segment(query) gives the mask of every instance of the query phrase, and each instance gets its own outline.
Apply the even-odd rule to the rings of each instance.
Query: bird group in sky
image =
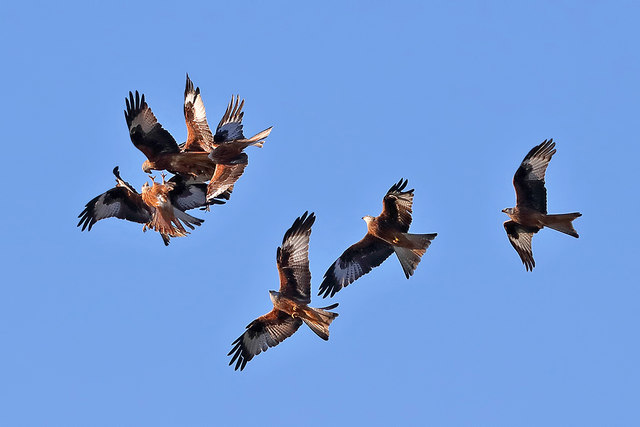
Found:
[[[121,178],[117,165],[113,170],[116,180],[116,186],[90,200],[80,214],[78,226],[90,231],[97,221],[113,217],[143,224],[143,231],[150,229],[159,233],[167,246],[171,238],[185,236],[205,221],[185,212],[197,208],[208,212],[213,205],[227,204],[248,163],[248,156],[244,150],[251,146],[262,147],[273,127],[268,128],[247,139],[243,132],[244,101],[237,96],[232,98],[214,133],[209,127],[201,94],[187,75],[184,96],[184,115],[188,133],[186,142],[179,144],[157,120],[142,94],[131,92],[125,100],[125,117],[131,141],[148,158],[142,165],[143,172],[161,171],[161,179],[149,175],[151,183],[145,182],[140,192]],[[314,213],[304,212],[285,233],[281,245],[276,250],[276,262],[280,280],[279,291],[268,291],[274,308],[268,313],[253,320],[232,344],[230,365],[242,370],[253,357],[293,335],[304,322],[322,340],[329,339],[329,326],[338,314],[332,311],[339,303],[320,308],[311,308],[311,275],[309,265],[309,243],[312,227],[316,218]],[[382,263],[395,253],[407,280],[412,276],[437,233],[421,234],[410,233],[414,190],[407,190],[408,180],[401,179],[384,194],[382,212],[377,216],[363,216],[368,230],[363,238],[346,249],[328,268],[319,287],[318,296],[331,297]],[[563,214],[547,214],[545,172],[555,151],[555,143],[550,139],[532,148],[522,161],[513,178],[516,195],[516,207],[501,210],[511,218],[503,223],[508,238],[528,272],[535,267],[532,249],[532,236],[543,228],[547,227],[578,238],[572,222],[582,215],[578,212]],[[167,180],[164,170],[174,175]]]

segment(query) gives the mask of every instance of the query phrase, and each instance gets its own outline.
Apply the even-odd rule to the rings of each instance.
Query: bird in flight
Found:
[[[126,107],[125,116],[132,143],[148,157],[141,167],[147,174],[154,170],[163,170],[195,178],[201,182],[211,181],[207,197],[210,200],[232,191],[235,183],[243,173],[249,159],[243,150],[250,145],[261,147],[271,131],[271,127],[248,139],[244,138],[242,125],[244,100],[240,101],[239,97],[232,98],[214,134],[210,131],[203,102],[199,87],[195,87],[187,74],[184,95],[184,115],[188,133],[186,142],[178,144],[171,134],[159,123],[146,101],[144,94],[129,92],[129,97],[125,99]]]
[[[328,269],[320,286],[318,295],[333,297],[336,293],[379,265],[395,252],[400,262],[407,279],[413,274],[421,259],[437,233],[425,234],[412,234],[408,233],[412,219],[413,189],[405,191],[408,181],[402,179],[389,189],[383,199],[383,211],[378,217],[366,216],[362,218],[367,224],[367,233],[363,239],[349,247]]]
[[[579,237],[571,222],[582,215],[578,212],[563,214],[547,214],[547,191],[545,187],[545,173],[551,159],[556,152],[555,145],[552,139],[544,141],[530,150],[515,173],[513,180],[517,199],[515,207],[501,210],[511,218],[503,224],[510,242],[520,257],[527,271],[532,271],[535,266],[532,250],[532,236],[545,226],[577,238]]]
[[[142,194],[138,193],[131,185],[120,177],[117,165],[113,170],[116,180],[116,186],[89,201],[79,216],[80,220],[78,224],[82,231],[91,229],[96,222],[106,218],[113,217],[139,223],[146,224],[142,229],[152,228],[168,216],[174,223],[181,219],[187,227],[194,229],[193,225],[199,225],[204,221],[188,214],[184,211],[198,207],[208,206],[208,204],[224,204],[224,200],[215,200],[211,203],[206,201],[206,184],[192,184],[184,182],[181,177],[174,177],[161,188],[161,184],[155,183],[150,187],[147,182],[143,187]],[[165,245],[169,244],[170,237],[183,234],[184,226],[176,227],[159,227],[164,231],[160,231]]]
[[[232,98],[218,126],[211,145],[213,148],[208,156],[216,165],[215,172],[209,184],[207,197],[211,199],[217,197],[225,191],[230,190],[243,173],[248,163],[248,156],[243,150],[251,145],[261,148],[271,131],[272,127],[266,129],[250,138],[246,139],[243,133],[242,121],[244,113],[242,109],[244,105],[244,99],[240,101],[238,96]]]
[[[280,280],[280,287],[279,292],[271,290],[269,294],[274,308],[268,313],[254,320],[246,327],[246,331],[232,343],[233,347],[227,356],[232,356],[229,365],[235,364],[235,370],[243,370],[246,365],[252,358],[270,347],[274,347],[297,331],[304,321],[322,340],[329,340],[329,325],[339,314],[328,311],[338,306],[338,303],[322,308],[314,308],[307,306],[311,301],[310,295],[311,277],[309,266],[308,251],[311,228],[315,220],[315,215],[305,212],[302,216],[296,219],[291,227],[284,235],[282,246],[278,247],[276,259]]]

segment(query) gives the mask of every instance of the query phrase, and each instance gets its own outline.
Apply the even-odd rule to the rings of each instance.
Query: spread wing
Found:
[[[209,206],[211,204],[224,204],[225,200],[217,198],[207,202],[206,198],[207,188],[207,184],[205,183],[194,182],[180,175],[176,175],[167,182],[173,183],[174,187],[169,193],[170,200],[173,206],[183,211],[196,208]]]
[[[254,320],[246,327],[246,331],[232,343],[233,347],[228,356],[233,355],[229,365],[236,363],[234,370],[243,370],[247,363],[255,356],[271,347],[275,346],[289,337],[301,326],[302,320],[291,316],[281,311],[274,308],[272,311]]]
[[[280,293],[286,297],[307,304],[311,302],[310,293],[311,275],[309,267],[309,262],[308,253],[311,228],[315,220],[315,214],[306,212],[300,217],[298,217],[284,235],[282,246],[278,247],[277,252],[277,263],[280,279]]]
[[[320,286],[318,294],[325,298],[330,295],[332,297],[339,291],[373,269],[378,266],[392,254],[393,250],[392,246],[381,240],[367,233],[364,238],[347,249],[327,270]]]
[[[525,157],[515,174],[513,180],[517,198],[517,207],[524,206],[546,214],[547,212],[547,192],[545,186],[545,174],[549,163],[556,150],[554,149],[555,145],[552,139],[544,141],[540,144],[532,149]]]
[[[213,147],[213,136],[207,121],[205,108],[200,93],[199,87],[195,88],[187,73],[184,97],[184,114],[188,133],[187,140],[182,149],[185,151],[210,151]]]
[[[407,185],[408,181],[401,179],[398,183],[394,184],[387,192],[383,199],[383,210],[379,217],[383,221],[397,224],[402,232],[408,232],[412,219],[412,206],[414,194],[414,189],[403,191]]]
[[[179,152],[179,148],[174,138],[158,122],[145,100],[144,93],[141,98],[137,90],[134,97],[133,92],[129,92],[129,98],[125,98],[126,105],[125,116],[131,139],[133,143],[139,150],[143,152],[148,159],[152,161],[163,154],[174,153]]]
[[[106,218],[113,217],[139,223],[148,223],[152,218],[153,209],[144,203],[140,194],[123,187],[115,187],[89,201],[79,216],[80,220],[77,225],[78,227],[82,226],[82,232],[87,228],[89,232],[93,225],[98,221]]]
[[[231,190],[235,183],[242,175],[248,163],[248,157],[245,152],[241,154],[234,163],[224,164],[216,164],[215,172],[208,186],[207,193],[207,199],[210,200],[216,197],[223,195],[227,190]]]
[[[527,227],[510,220],[503,223],[510,242],[520,257],[527,271],[532,271],[535,266],[535,263],[532,252],[532,236],[540,230],[536,227]]]
[[[218,144],[240,139],[244,139],[242,121],[244,113],[242,109],[244,105],[244,99],[240,101],[239,98],[239,94],[235,98],[232,96],[231,100],[217,128],[216,133],[213,138],[215,143]]]

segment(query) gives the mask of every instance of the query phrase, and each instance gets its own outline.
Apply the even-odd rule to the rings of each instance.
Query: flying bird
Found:
[[[153,170],[166,170],[172,173],[200,177],[207,180],[215,173],[215,164],[208,157],[208,151],[189,151],[206,144],[206,133],[198,120],[203,117],[196,114],[199,110],[195,106],[190,110],[195,114],[192,120],[187,118],[188,138],[181,148],[171,134],[159,123],[146,101],[143,93],[141,97],[137,90],[135,95],[129,91],[129,97],[125,99],[126,106],[125,117],[131,140],[136,147],[146,155],[147,159],[142,166],[144,173],[149,173]],[[201,99],[199,95],[195,99],[201,101],[193,105],[202,105]],[[187,102],[185,102],[185,116],[187,111]],[[205,114],[202,106],[201,114]],[[206,126],[206,116],[203,122]]]
[[[216,133],[213,138],[212,150],[208,157],[216,164],[215,172],[209,184],[207,198],[214,198],[231,189],[243,173],[248,163],[248,156],[243,150],[250,146],[262,147],[265,140],[269,135],[273,127],[267,128],[250,138],[246,139],[243,133],[242,121],[244,113],[242,109],[244,105],[244,99],[240,101],[238,96],[232,98],[217,128]]]
[[[547,191],[545,187],[545,173],[550,161],[556,151],[554,140],[548,139],[531,149],[525,157],[516,172],[513,179],[517,199],[515,208],[506,208],[501,210],[511,218],[503,224],[510,242],[520,257],[527,271],[532,271],[535,266],[532,250],[532,236],[545,226],[577,238],[579,237],[571,222],[582,215],[578,212],[563,214],[547,214]]]
[[[254,320],[246,327],[246,331],[232,343],[233,347],[227,356],[232,356],[229,366],[235,363],[235,370],[243,370],[247,363],[255,356],[271,347],[275,346],[293,334],[305,322],[321,339],[328,340],[329,336],[329,325],[339,314],[328,311],[338,306],[338,303],[322,308],[314,308],[307,306],[311,301],[310,294],[311,274],[309,268],[308,250],[311,227],[315,220],[315,215],[305,212],[302,216],[296,219],[290,229],[285,233],[282,244],[277,250],[277,264],[280,280],[280,288],[279,292],[271,290],[269,294],[274,307],[270,312]]]
[[[100,220],[113,217],[144,224],[143,230],[156,227],[166,221],[167,215],[174,223],[181,219],[188,228],[193,229],[193,225],[199,225],[204,221],[188,214],[183,211],[197,207],[207,206],[206,196],[206,184],[190,184],[183,182],[181,178],[171,179],[161,191],[158,183],[154,183],[153,187],[146,183],[143,187],[143,194],[138,193],[131,185],[120,177],[117,165],[113,170],[116,180],[116,186],[102,194],[98,195],[86,204],[85,208],[79,215],[80,220],[77,225],[83,232],[86,228],[89,232],[95,223]],[[169,242],[170,237],[180,235],[184,229],[181,224],[178,228],[161,226],[160,232],[166,246]],[[224,200],[214,200],[213,204],[223,204]],[[163,198],[169,200],[164,203],[159,202]]]
[[[362,218],[367,224],[367,233],[363,239],[349,247],[327,270],[320,286],[318,295],[333,297],[336,293],[379,265],[395,252],[400,262],[407,279],[413,274],[426,250],[438,233],[424,234],[412,234],[408,233],[412,219],[413,189],[404,191],[408,181],[402,179],[389,189],[383,199],[383,211],[378,217],[366,216]]]

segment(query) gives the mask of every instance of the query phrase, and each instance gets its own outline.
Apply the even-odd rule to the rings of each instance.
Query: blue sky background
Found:
[[[0,316],[0,424],[14,426],[396,425],[499,426],[639,425],[640,372],[638,260],[638,116],[640,104],[639,7],[636,2],[410,2],[385,5],[378,2],[332,2],[319,5],[272,2],[193,2],[181,6],[150,2],[9,3],[2,6],[0,32],[3,156]],[[123,177],[139,189],[146,177],[139,168],[145,157],[130,143],[122,111],[128,90],[141,90],[161,123],[181,142],[186,136],[181,103],[186,71],[201,88],[210,123],[215,126],[232,93],[246,97],[245,131],[249,134],[275,126],[263,149],[249,149],[250,163],[229,204],[204,214],[205,225],[165,249],[157,233],[142,233],[140,225],[112,219],[99,222],[89,234],[78,231],[76,217],[86,202],[114,185],[111,169],[119,164]],[[394,257],[337,295],[339,318],[332,324],[330,342],[321,341],[306,327],[275,348],[254,358],[242,373],[228,367],[227,353],[248,322],[271,309],[267,290],[279,287],[274,255],[286,229],[305,209],[317,213],[309,248],[314,296],[326,269],[344,249],[365,235],[363,215],[380,213],[382,195],[402,176],[416,191],[412,231],[440,233],[410,281]],[[558,147],[547,173],[549,212],[583,212],[575,223],[580,240],[546,229],[534,238],[535,272],[527,273],[504,233],[502,209],[516,203],[511,178],[528,149],[552,136]],[[312,306],[326,305],[332,301],[313,298]]]

